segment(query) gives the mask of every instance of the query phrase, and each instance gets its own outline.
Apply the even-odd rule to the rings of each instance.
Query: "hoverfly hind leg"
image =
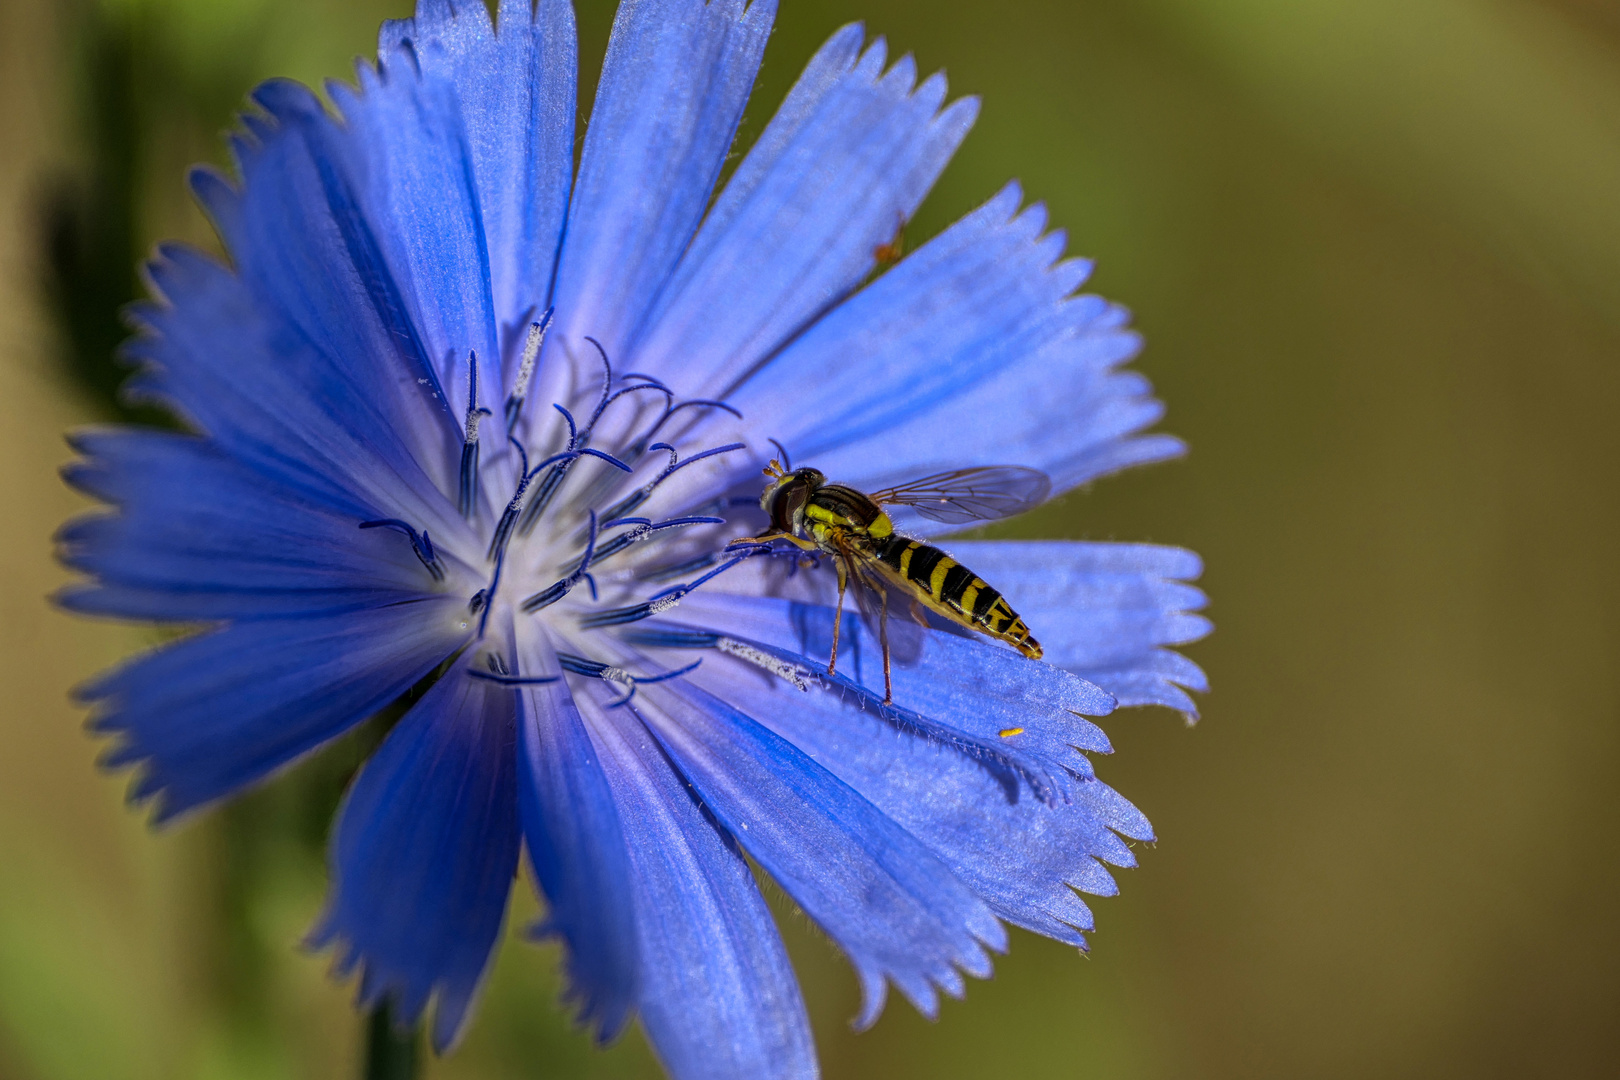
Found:
[[[840,638],[842,613],[848,581],[848,566],[843,558],[834,560],[837,574],[838,592],[834,618],[831,653],[828,665],[828,677],[835,675]]]
[[[880,620],[880,637],[885,690],[883,705],[891,705],[893,700],[891,670],[891,657],[888,630],[888,593],[886,589],[880,593],[882,600],[882,616]]]

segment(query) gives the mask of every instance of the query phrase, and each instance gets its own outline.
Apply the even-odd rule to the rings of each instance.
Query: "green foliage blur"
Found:
[[[1091,958],[1020,932],[994,974],[930,1025],[896,1000],[872,1033],[851,1035],[857,987],[837,952],[779,895],[772,898],[801,974],[828,1078],[1116,1077],[1125,1079],[1620,1076],[1620,961],[1616,930],[1620,684],[1620,5],[1598,0],[786,0],[743,137],[758,131],[817,43],[854,18],[985,102],[980,123],[907,235],[913,246],[1016,176],[1098,268],[1093,287],[1132,306],[1149,345],[1141,361],[1193,451],[1187,460],[1105,481],[1019,523],[1016,534],[1183,543],[1204,555],[1217,634],[1189,650],[1215,682],[1196,729],[1159,710],[1119,713],[1104,723],[1118,750],[1098,771],[1152,817],[1160,836],[1098,912]],[[120,781],[98,774],[67,688],[155,637],[148,631],[66,619],[43,600],[65,577],[49,558],[49,533],[83,503],[54,480],[64,426],[125,415],[113,397],[119,306],[137,295],[136,261],[162,237],[218,247],[182,184],[188,163],[226,160],[219,135],[259,79],[345,77],[384,17],[408,15],[409,0],[0,0],[0,646],[0,1080],[360,1077],[366,1021],[299,942],[322,903],[324,831],[339,791],[376,732],[372,728],[224,810],[155,834],[120,804]],[[429,1078],[628,1078],[660,1075],[639,1034],[601,1052],[571,1028],[558,1002],[557,953],[516,940],[536,911],[523,887],[479,1017],[456,1054],[424,1064]],[[613,10],[606,0],[580,0],[582,101],[589,102]]]

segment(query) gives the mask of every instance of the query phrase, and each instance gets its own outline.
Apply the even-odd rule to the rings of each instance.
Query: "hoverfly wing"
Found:
[[[991,466],[960,469],[931,475],[906,484],[870,493],[869,497],[879,505],[907,505],[921,516],[949,524],[995,520],[1016,515],[1037,506],[1047,498],[1052,487],[1049,478],[1038,470],[1017,466]]]
[[[851,564],[851,586],[862,622],[874,641],[883,641],[886,635],[894,662],[904,665],[914,664],[920,656],[923,640],[919,630],[928,623],[912,596],[886,579],[881,564]]]

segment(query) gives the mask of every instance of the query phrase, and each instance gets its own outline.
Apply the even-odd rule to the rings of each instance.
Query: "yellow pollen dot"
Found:
[[[1007,738],[1022,733],[1025,729],[1021,727],[1013,727],[1004,729],[999,732],[1001,738]]]

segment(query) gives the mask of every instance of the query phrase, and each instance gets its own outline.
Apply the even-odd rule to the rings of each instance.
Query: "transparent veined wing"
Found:
[[[1038,470],[1017,466],[990,466],[960,469],[931,475],[903,485],[869,493],[870,499],[881,505],[903,505],[911,507],[920,515],[941,522],[955,524],[999,519],[1016,515],[1037,506],[1047,498],[1051,489],[1050,479]]]
[[[879,562],[851,564],[851,586],[861,618],[871,635],[888,646],[896,663],[906,666],[917,661],[921,655],[923,640],[920,630],[928,625],[926,616],[916,600],[912,589],[904,587],[904,582]]]

